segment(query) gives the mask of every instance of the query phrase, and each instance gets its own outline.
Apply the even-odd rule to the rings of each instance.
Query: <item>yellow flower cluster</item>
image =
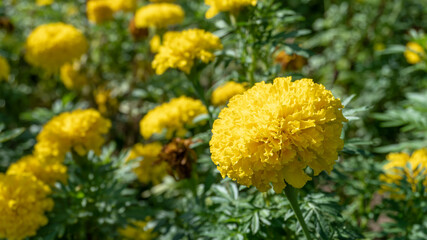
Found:
[[[114,10],[115,11],[122,11],[131,12],[135,10],[137,5],[137,1],[135,0],[109,0],[112,1],[112,7]]]
[[[106,134],[111,126],[111,122],[107,119],[103,118],[99,112],[93,109],[79,110],[63,113],[51,119],[43,128],[37,137],[38,142],[34,148],[38,156],[56,156],[62,157],[67,151],[74,150],[79,154],[82,155],[86,154],[88,150],[93,150],[98,154],[101,146],[104,142],[103,134]]]
[[[340,100],[336,98],[322,85],[314,83],[311,79],[302,79],[291,83],[291,77],[286,78],[276,78],[273,84],[259,83],[241,95],[237,95],[230,100],[228,106],[222,110],[213,126],[213,134],[210,144],[212,159],[223,177],[227,176],[241,184],[248,186],[253,185],[263,192],[270,189],[270,182],[277,193],[281,192],[287,183],[299,189],[310,179],[303,170],[308,166],[313,169],[315,176],[324,170],[331,171],[338,156],[337,152],[343,148],[343,142],[340,136],[343,124],[346,120],[342,114],[342,105]]]
[[[178,5],[170,3],[155,3],[144,6],[138,9],[135,15],[135,24],[137,28],[149,28],[147,27],[164,28],[168,26],[181,23],[184,19],[185,14],[183,9]]]
[[[406,46],[406,51],[405,49],[404,55],[408,63],[413,64],[419,63],[424,57],[425,59],[425,52],[422,46],[415,42],[408,42]]]
[[[400,185],[400,181],[403,180],[403,176],[405,176],[407,180],[411,185],[413,192],[417,191],[416,186],[418,185],[417,176],[422,172],[427,176],[427,148],[416,150],[411,156],[406,153],[391,153],[386,156],[388,161],[383,167],[385,174],[380,175],[380,180],[388,184],[395,184]],[[398,198],[402,197],[394,193],[396,190],[389,186],[383,184],[382,191],[391,193],[394,197]],[[424,178],[423,184],[427,189],[427,178]],[[408,169],[408,163],[411,166]]]
[[[39,156],[33,155],[25,156],[16,162],[9,166],[7,173],[9,175],[24,175],[33,176],[40,180],[46,184],[51,185],[58,181],[65,183],[67,180],[67,167],[61,163],[61,159],[53,158],[43,158]]]
[[[197,116],[201,114],[207,113],[207,110],[201,101],[183,96],[173,99],[169,102],[161,105],[148,112],[140,122],[140,129],[142,136],[146,139],[150,138],[154,134],[161,134],[165,128],[167,131],[166,138],[172,138],[174,133],[178,136],[183,136],[186,132],[185,125],[191,125],[192,120]]]
[[[152,65],[158,75],[162,74],[169,68],[177,68],[186,73],[190,73],[192,67],[196,59],[200,59],[202,62],[207,63],[214,60],[215,56],[211,51],[222,49],[222,45],[219,38],[211,33],[200,29],[190,29],[180,32],[176,32],[169,36],[174,36],[172,37],[165,37],[152,63]]]
[[[244,7],[251,5],[254,6],[257,4],[257,0],[205,0],[205,4],[210,6],[210,8],[206,13],[206,18],[211,18],[218,14],[220,12],[235,12],[239,10]]]
[[[234,96],[242,93],[246,90],[244,84],[233,82],[227,82],[227,83],[219,87],[214,90],[211,97],[211,101],[213,105],[218,106],[225,105],[228,101],[230,99]]]
[[[148,0],[151,2],[157,3],[166,2],[175,2],[175,0]]]
[[[154,143],[146,144],[147,145],[139,144],[134,145],[129,154],[128,160],[133,160],[142,157],[142,158],[139,162],[139,166],[133,169],[138,178],[141,183],[146,184],[152,183],[154,185],[160,184],[167,173],[167,169],[168,165],[166,162],[160,162],[158,156],[162,149],[162,144],[158,142]]]
[[[84,35],[77,29],[70,25],[62,23],[52,23],[39,26],[28,36],[26,43],[26,52],[25,57],[28,62],[33,65],[39,67],[49,70],[56,70],[66,63],[80,57],[88,50],[88,44]]]
[[[87,7],[87,17],[90,22],[99,24],[110,20],[113,18],[114,11],[113,9],[112,2],[109,0],[89,0],[86,5]]]
[[[49,187],[36,179],[36,178],[27,176],[5,175],[0,173],[0,238],[6,238],[12,240],[20,240],[35,235],[38,228],[48,223],[48,220],[44,213],[52,209],[54,203],[52,199],[48,198],[50,191]]]
[[[0,57],[0,81],[3,80],[8,81],[10,73],[10,67],[6,59],[1,56]]]
[[[143,221],[131,221],[129,225],[128,225],[123,229],[119,229],[118,231],[122,237],[126,240],[149,240],[157,238],[157,234],[153,232],[153,228],[151,228],[147,226],[151,219],[152,218],[148,217]]]
[[[86,74],[79,73],[81,72],[77,69],[75,64],[67,63],[61,67],[60,72],[60,78],[63,83],[66,87],[68,89],[80,89],[87,84],[87,79],[85,75]]]

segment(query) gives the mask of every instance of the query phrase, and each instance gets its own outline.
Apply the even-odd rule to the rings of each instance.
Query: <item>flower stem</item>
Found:
[[[297,197],[297,190],[293,187],[289,185],[285,188],[285,194],[289,201],[298,221],[302,228],[305,236],[307,240],[312,240],[312,239],[308,230],[308,228],[305,222],[298,204]]]
[[[205,91],[201,85],[199,81],[199,73],[197,70],[193,70],[189,73],[191,74],[187,74],[187,77],[190,81],[195,92],[197,96],[202,102],[205,106],[208,114],[210,127],[212,128],[213,124],[213,117],[211,112],[209,108],[209,104],[207,100],[205,95]]]

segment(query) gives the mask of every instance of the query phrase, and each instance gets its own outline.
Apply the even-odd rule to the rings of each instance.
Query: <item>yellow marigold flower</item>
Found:
[[[215,56],[211,51],[222,49],[222,45],[219,38],[211,33],[200,29],[190,29],[180,32],[176,32],[170,35],[171,37],[165,37],[161,46],[152,63],[153,68],[156,69],[156,73],[159,75],[163,74],[168,68],[177,68],[186,73],[190,73],[192,67],[196,59],[200,59],[202,62],[207,63],[214,60]]]
[[[75,64],[67,63],[61,67],[60,72],[60,76],[61,80],[68,90],[69,89],[80,89],[87,84],[87,79],[85,75],[80,72],[77,68]]]
[[[137,1],[135,0],[112,0],[112,7],[114,10],[115,11],[125,11],[130,12],[135,10],[137,5]]]
[[[110,20],[113,18],[113,14],[114,12],[113,8],[112,1],[108,0],[89,0],[87,3],[87,17],[90,22],[99,24]]]
[[[205,4],[210,6],[210,8],[206,13],[206,18],[211,18],[215,16],[220,12],[235,12],[239,10],[244,7],[251,5],[254,6],[257,4],[257,0],[205,0]]]
[[[342,105],[340,100],[336,98],[322,85],[314,83],[311,79],[302,79],[291,83],[291,77],[285,78],[276,78],[273,84],[268,84],[261,82],[242,94],[234,96],[220,113],[218,119],[214,122],[210,144],[212,159],[223,177],[227,176],[241,184],[248,186],[253,185],[261,191],[268,191],[271,182],[276,193],[282,192],[287,183],[297,188],[302,188],[311,178],[305,174],[304,169],[308,166],[314,170],[314,176],[325,170],[330,172],[338,156],[337,151],[343,148],[343,142],[340,136],[345,119],[342,114]]]
[[[10,73],[10,67],[6,59],[1,56],[0,57],[0,81],[3,80],[8,81]]]
[[[78,109],[71,112],[65,112],[53,118],[46,124],[44,126],[42,130],[37,137],[39,143],[44,143],[46,149],[50,144],[53,151],[57,151],[58,153],[62,153],[64,148],[66,151],[75,150],[78,154],[83,155],[87,153],[87,151],[92,150],[99,154],[100,148],[104,142],[104,138],[103,135],[106,134],[111,126],[111,122],[107,119],[103,118],[99,112],[93,109],[82,110]],[[40,151],[39,154],[43,155]],[[36,153],[37,151],[37,145],[36,147]]]
[[[211,101],[213,105],[218,106],[225,105],[228,101],[229,99],[238,94],[244,93],[245,89],[244,84],[233,82],[227,82],[227,83],[219,87],[214,90],[211,97]]]
[[[122,237],[126,240],[149,240],[157,238],[157,234],[153,232],[153,228],[148,226],[147,226],[151,219],[152,218],[148,217],[143,221],[130,221],[130,224],[123,229],[119,229],[118,231]]]
[[[386,183],[391,184],[393,183],[399,185],[405,175],[407,180],[411,185],[413,192],[417,191],[416,187],[418,183],[416,179],[418,175],[424,172],[424,175],[427,175],[427,148],[416,150],[411,156],[406,153],[391,153],[386,156],[388,161],[383,167],[385,174],[380,175],[380,180]],[[382,191],[391,193],[393,197],[399,198],[403,197],[395,194],[396,190],[386,185],[382,185]],[[422,184],[427,188],[427,177]],[[412,167],[408,169],[408,163]]]
[[[139,166],[133,169],[134,172],[138,178],[141,183],[146,184],[152,183],[154,185],[160,184],[167,173],[168,163],[159,161],[159,154],[163,147],[161,143],[157,142],[144,145],[140,143],[133,146],[131,150],[129,155],[128,160],[132,160],[141,157],[143,158],[139,162]]]
[[[36,0],[36,4],[39,6],[43,6],[50,5],[53,3],[53,0]]]
[[[46,216],[44,215],[45,211],[50,211],[53,207],[54,201],[48,197],[51,191],[48,186],[39,181],[35,177],[11,175],[5,175],[0,172],[0,238],[6,238],[12,240],[21,240],[35,235],[37,230],[42,226],[47,224],[48,220]]]
[[[66,153],[70,150],[68,145],[64,145],[60,142],[55,142],[55,139],[53,139],[48,141],[46,140],[39,142],[35,143],[34,150],[33,154],[42,158],[64,159]]]
[[[54,70],[58,69],[64,64],[82,56],[88,50],[88,44],[84,35],[77,29],[70,25],[62,23],[52,23],[39,26],[28,36],[26,43],[26,51],[25,58],[32,65],[50,70]]]
[[[138,9],[135,15],[135,23],[136,27],[141,28],[153,27],[160,28],[164,28],[168,26],[181,23],[184,19],[185,14],[183,10],[179,5],[168,3],[155,3],[144,6]]]
[[[158,52],[161,45],[161,40],[160,36],[156,34],[157,35],[153,36],[149,43],[150,45],[150,50],[152,53],[156,53]]]
[[[189,97],[181,96],[181,97],[172,99],[170,102],[161,105],[148,112],[140,122],[140,129],[142,136],[146,139],[150,138],[154,134],[158,134],[162,133],[165,128],[167,131],[166,138],[172,138],[174,133],[179,136],[184,136],[186,132],[185,125],[191,125],[193,119],[197,116],[201,114],[208,113],[205,107],[201,101],[190,98]]]
[[[8,175],[24,175],[33,176],[45,183],[52,186],[55,182],[60,181],[65,183],[67,179],[67,167],[60,162],[64,159],[46,158],[38,156],[32,155],[28,155],[23,157],[15,163],[11,164],[8,169],[7,172]]]
[[[148,0],[151,2],[155,3],[168,2],[175,2],[175,0]]]
[[[421,61],[425,56],[425,52],[422,46],[415,42],[408,42],[406,46],[406,50],[404,53],[404,55],[408,63],[413,64],[415,64]]]

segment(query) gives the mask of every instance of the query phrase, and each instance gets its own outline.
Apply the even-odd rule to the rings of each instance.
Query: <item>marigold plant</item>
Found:
[[[250,6],[250,5],[254,6],[257,4],[257,0],[205,0],[205,4],[210,6],[210,8],[206,13],[206,18],[211,18],[218,14],[220,12],[231,12],[233,13],[237,11],[246,6]]]
[[[88,1],[87,2],[87,17],[89,21],[99,24],[110,20],[113,18],[114,9],[113,8],[112,1],[108,0],[90,0]]]
[[[65,63],[60,69],[60,77],[62,82],[68,90],[69,89],[80,89],[87,84],[87,80],[86,75],[82,73],[78,70],[76,65],[71,63]]]
[[[419,44],[415,42],[408,42],[406,46],[406,51],[405,49],[404,55],[408,63],[412,64],[416,64],[420,62],[425,56],[425,52],[423,47]]]
[[[135,23],[136,27],[141,28],[153,27],[158,28],[164,28],[170,25],[178,24],[182,22],[184,18],[185,14],[183,9],[178,5],[170,3],[153,3],[140,8],[139,8],[135,14]]]

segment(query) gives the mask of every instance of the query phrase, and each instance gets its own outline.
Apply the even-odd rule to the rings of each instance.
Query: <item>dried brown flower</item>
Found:
[[[195,152],[189,146],[194,142],[190,139],[174,138],[170,143],[163,147],[162,151],[159,155],[161,161],[166,161],[170,166],[169,174],[178,180],[183,179],[190,178],[192,170],[193,165],[197,160],[197,156]]]

